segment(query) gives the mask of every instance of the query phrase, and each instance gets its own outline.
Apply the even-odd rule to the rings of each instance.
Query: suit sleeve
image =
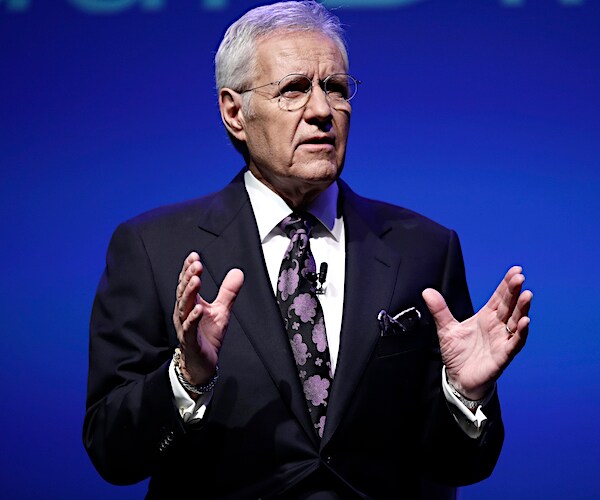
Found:
[[[474,483],[483,480],[491,474],[499,456],[504,436],[497,391],[483,410],[488,419],[481,436],[476,439],[468,437],[456,422],[450,411],[441,386],[441,359],[438,354],[433,364],[433,370],[429,370],[429,397],[426,403],[431,412],[424,433],[424,458],[427,465],[425,469],[431,471],[433,479],[438,482],[457,486]],[[473,311],[467,285],[461,247],[456,233],[452,231],[449,238],[446,262],[440,291],[445,298],[451,311],[456,318],[461,321],[471,316]]]
[[[132,484],[149,476],[167,457],[171,444],[186,431],[174,403],[168,373],[168,368],[174,346],[170,345],[167,325],[170,320],[160,305],[151,264],[142,240],[134,227],[125,224],[118,227],[109,245],[105,270],[99,285],[93,307],[90,325],[89,366],[88,390],[83,435],[84,445],[94,465],[105,480],[117,484]]]

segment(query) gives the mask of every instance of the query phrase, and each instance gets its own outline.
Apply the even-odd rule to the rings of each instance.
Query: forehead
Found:
[[[340,49],[330,37],[318,32],[285,32],[273,34],[258,40],[256,47],[256,60],[258,72],[258,77],[262,79],[266,77],[276,79],[291,73],[298,73],[305,74],[312,78],[316,75],[321,78],[330,74],[347,71]]]

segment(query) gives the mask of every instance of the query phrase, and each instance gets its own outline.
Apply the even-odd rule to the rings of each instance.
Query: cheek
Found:
[[[350,123],[351,113],[346,111],[338,110],[334,117],[334,127],[336,128],[336,132],[341,136],[347,136],[350,127]]]
[[[339,140],[339,146],[337,149],[340,151],[345,151],[347,144],[349,129],[350,124],[349,119],[347,119],[340,123],[338,128],[336,134]]]
[[[256,144],[259,148],[258,153],[264,161],[277,158],[279,160],[286,155],[289,147],[288,145],[290,141],[285,128],[275,120],[270,120],[265,127],[262,127],[259,133],[256,137]],[[267,117],[265,120],[269,120]]]

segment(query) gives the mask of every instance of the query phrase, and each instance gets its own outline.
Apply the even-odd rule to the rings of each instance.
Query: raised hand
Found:
[[[485,306],[469,319],[459,322],[454,318],[440,293],[432,289],[425,289],[422,295],[436,323],[442,358],[447,370],[449,382],[466,398],[474,400],[483,398],[514,357],[523,347],[527,338],[530,320],[528,315],[533,294],[529,290],[521,291],[525,278],[520,267],[514,266],[507,273]]]
[[[244,281],[244,275],[240,269],[231,269],[224,279],[215,300],[211,304],[204,300],[199,294],[201,286],[201,276],[203,269],[199,255],[195,252],[191,252],[185,260],[179,276],[179,281],[176,291],[176,300],[173,315],[173,321],[180,344],[181,354],[180,366],[183,375],[191,384],[198,385],[206,383],[215,372],[219,354],[229,321],[231,309]]]

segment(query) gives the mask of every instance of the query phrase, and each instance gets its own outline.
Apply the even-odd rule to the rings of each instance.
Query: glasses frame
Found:
[[[306,75],[298,73],[293,73],[286,75],[279,80],[241,91],[237,93],[242,94],[260,89],[269,86],[276,85],[280,99],[284,99],[286,101],[290,101],[290,99],[282,95],[279,86],[282,81],[289,77],[298,76],[306,78],[311,85],[306,93],[306,102],[297,108],[295,109],[299,109],[305,106],[308,102],[314,86],[313,81]],[[349,102],[356,94],[358,90],[358,86],[363,83],[351,75],[344,73],[334,73],[323,79],[319,79],[318,85],[323,91],[329,100],[330,99],[329,94],[327,91],[327,82],[333,77],[342,75],[354,81],[355,85],[354,93],[350,97],[333,102]]]

